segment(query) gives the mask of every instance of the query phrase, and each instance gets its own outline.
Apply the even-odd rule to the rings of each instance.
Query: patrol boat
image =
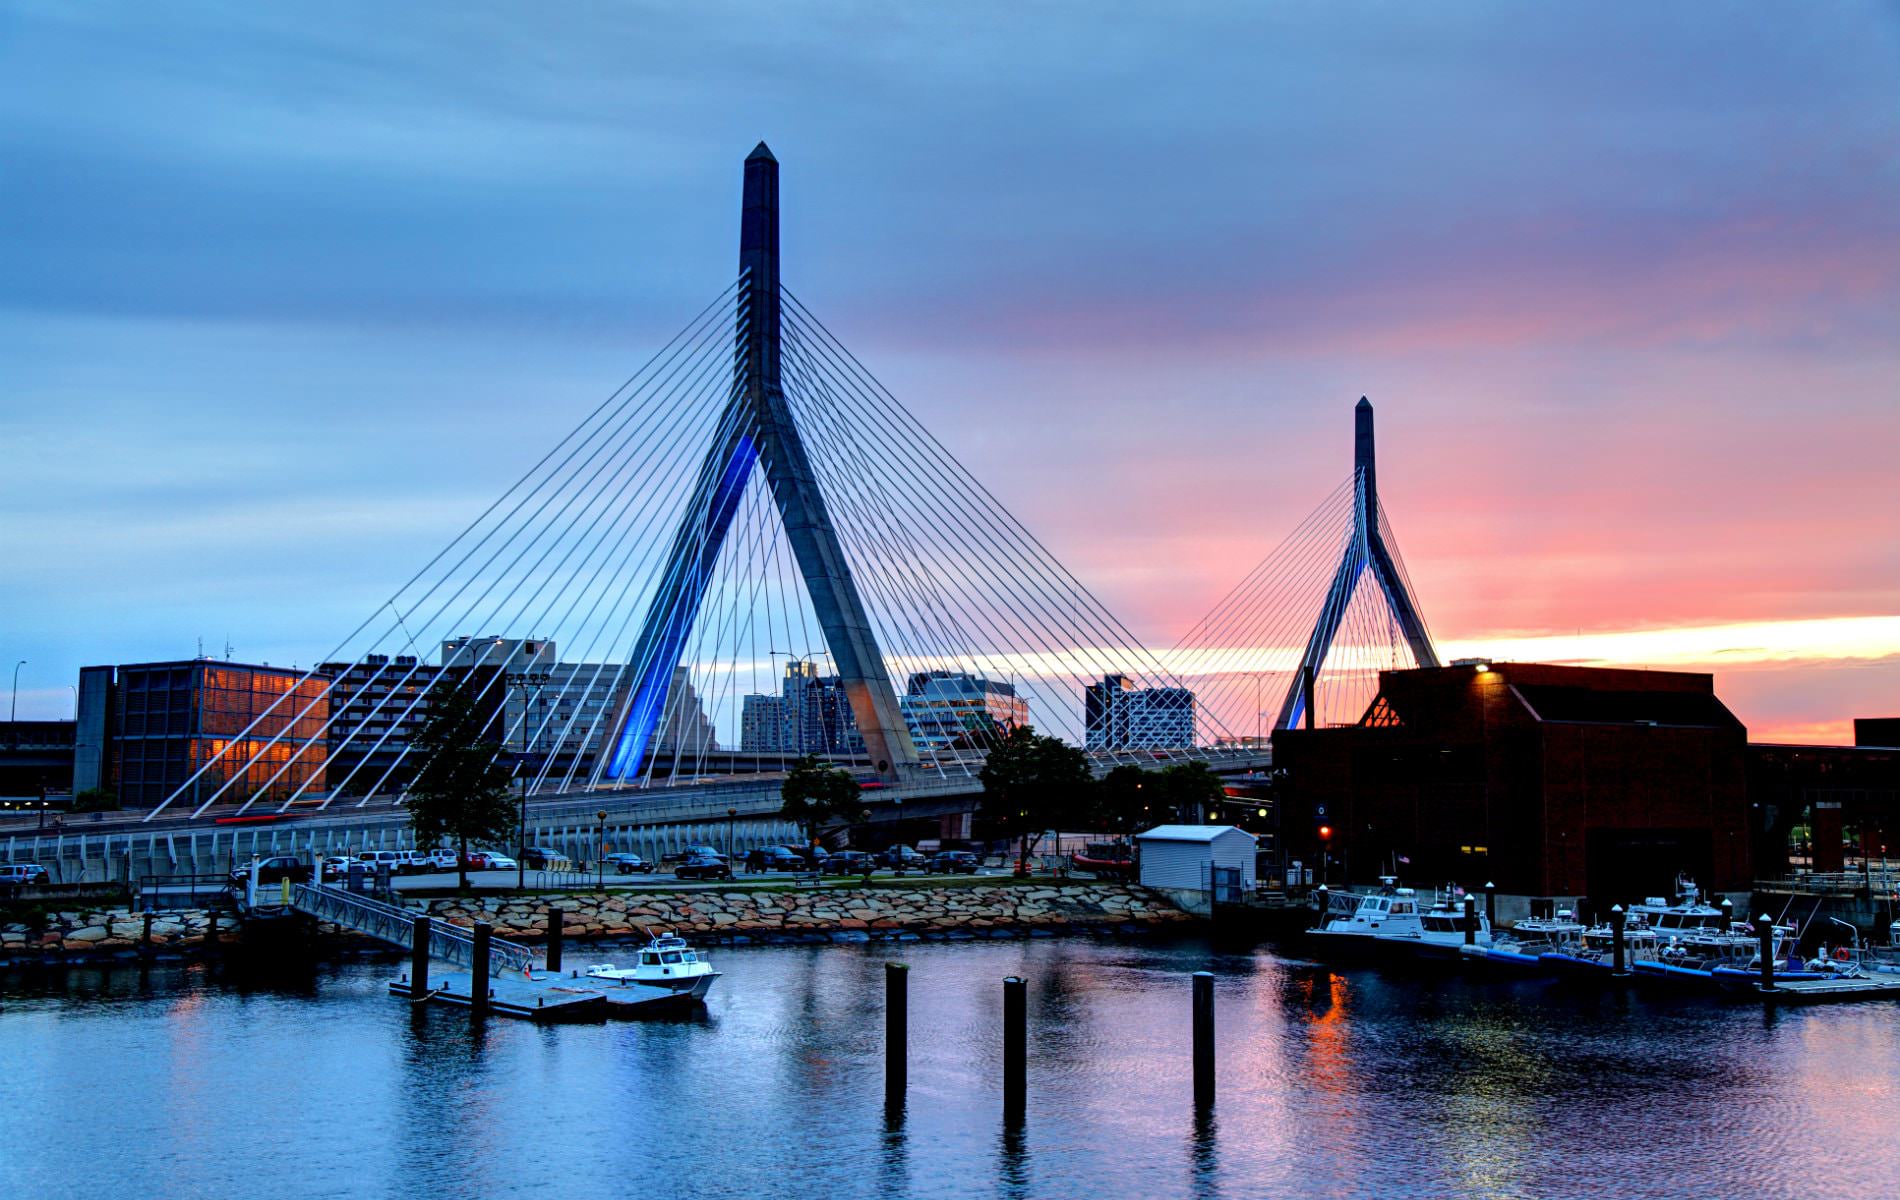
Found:
[[[1460,954],[1467,938],[1462,898],[1450,890],[1441,891],[1430,903],[1421,900],[1413,888],[1397,886],[1396,877],[1382,876],[1380,891],[1372,894],[1333,893],[1329,897],[1330,919],[1309,934],[1327,944],[1342,947],[1408,951],[1414,954],[1454,957]],[[1479,907],[1473,916],[1477,926],[1472,944],[1489,947],[1493,939],[1486,913]]]
[[[647,946],[641,949],[635,966],[623,969],[610,962],[590,965],[585,972],[585,978],[628,985],[640,985],[663,989],[695,999],[703,999],[720,973],[694,951],[682,937],[669,933],[653,934]]]

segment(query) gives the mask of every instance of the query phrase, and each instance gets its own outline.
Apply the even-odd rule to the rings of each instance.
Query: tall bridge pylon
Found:
[[[869,757],[880,775],[895,778],[917,761],[882,654],[783,386],[779,243],[778,162],[762,141],[745,160],[741,229],[738,331],[731,401],[662,570],[662,586],[645,617],[632,659],[638,675],[609,730],[605,753],[598,756],[597,779],[615,780],[638,774],[664,709],[674,672],[755,466],[762,464],[789,543]]]
[[[180,782],[146,819],[177,803],[225,819],[229,808],[358,805],[420,785],[448,729],[496,743],[522,792],[558,797],[601,789],[728,786],[742,774],[776,775],[807,753],[901,784],[966,786],[1008,729],[1027,724],[1085,747],[1102,767],[1208,756],[1231,739],[1188,690],[854,355],[780,278],[779,163],[761,143],[744,162],[738,278],[300,678],[267,695],[250,692],[241,672],[223,671]]]
[[[1353,502],[1350,540],[1345,545],[1300,661],[1274,723],[1275,730],[1294,727],[1312,707],[1314,682],[1324,665],[1361,578],[1369,570],[1418,667],[1437,667],[1439,662],[1416,601],[1391,549],[1387,546],[1376,484],[1376,462],[1373,407],[1363,395],[1355,406]]]

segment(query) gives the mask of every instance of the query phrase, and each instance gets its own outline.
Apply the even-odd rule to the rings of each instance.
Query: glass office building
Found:
[[[202,767],[206,768],[176,803],[201,803],[242,769],[244,773],[221,797],[235,802],[255,795],[282,800],[301,788],[306,796],[324,788],[327,753],[322,731],[330,713],[325,677],[284,668],[201,659],[86,669],[81,675],[79,742],[102,747],[96,785],[113,789],[126,807],[151,807],[167,799]]]

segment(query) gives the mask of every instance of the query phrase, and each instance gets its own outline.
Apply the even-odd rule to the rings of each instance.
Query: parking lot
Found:
[[[722,889],[738,884],[814,884],[814,876],[808,872],[773,871],[747,872],[742,865],[735,867],[733,880],[682,880],[675,878],[671,865],[642,873],[620,874],[611,869],[597,876],[608,887],[687,889],[701,888]],[[525,885],[537,889],[594,886],[597,872],[590,870],[526,870]],[[392,883],[397,890],[453,889],[459,885],[458,874],[450,872],[398,876]],[[468,873],[471,886],[486,889],[513,889],[519,877],[517,870],[472,870]],[[971,875],[934,875],[922,870],[905,870],[902,880],[953,880]],[[976,877],[1008,878],[1012,873],[1009,867],[979,867]],[[863,877],[856,873],[847,875],[827,874],[817,878],[825,884],[848,883]],[[893,870],[879,868],[871,878],[881,881],[900,878]]]

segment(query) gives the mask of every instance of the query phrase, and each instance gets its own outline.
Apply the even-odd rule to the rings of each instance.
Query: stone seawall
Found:
[[[35,921],[0,923],[0,967],[49,961],[100,962],[137,959],[141,953],[145,923],[144,914],[120,908],[98,909],[78,908],[48,912]],[[202,910],[154,913],[149,950],[156,955],[173,958],[203,950],[210,914]],[[235,918],[227,912],[219,914],[219,943],[236,940]]]
[[[1135,886],[1100,882],[1061,883],[1035,881],[972,885],[796,889],[737,888],[715,891],[622,892],[432,899],[416,907],[461,926],[488,920],[499,937],[527,941],[545,939],[550,908],[561,909],[565,936],[575,940],[639,936],[648,929],[674,930],[700,941],[784,941],[1047,931],[1065,927],[1099,928],[1179,922],[1193,919],[1160,895]],[[150,946],[142,945],[144,914],[120,908],[77,908],[47,913],[30,923],[0,923],[0,968],[37,964],[134,962],[144,955],[171,960],[204,952],[208,912],[197,910],[154,914]],[[321,924],[317,932],[330,943],[381,945],[348,931]],[[236,917],[220,913],[220,944],[238,940]]]
[[[584,939],[633,936],[658,927],[704,940],[708,938],[760,940],[860,931],[866,936],[958,930],[970,931],[1165,923],[1191,919],[1161,896],[1138,887],[1109,883],[1033,883],[978,886],[694,891],[436,899],[428,903],[429,912],[463,926],[487,920],[501,937],[531,941],[546,937],[548,909],[560,908],[565,936]]]

